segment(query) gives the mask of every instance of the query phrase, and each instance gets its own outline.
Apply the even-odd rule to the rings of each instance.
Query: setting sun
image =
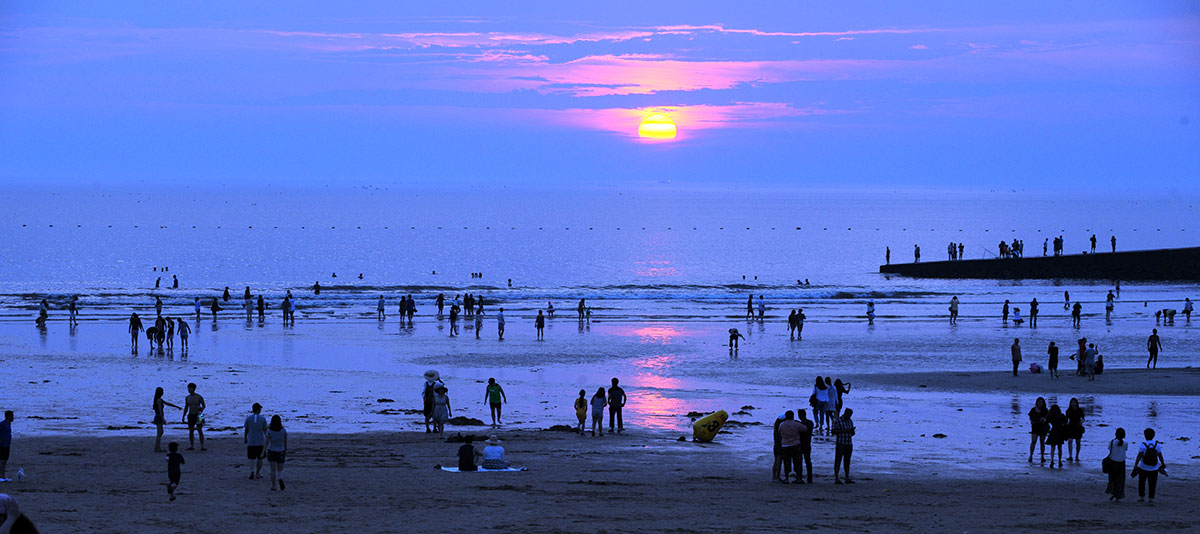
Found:
[[[670,118],[663,114],[655,113],[645,117],[640,124],[638,129],[638,133],[640,137],[656,139],[672,139],[676,137],[677,130],[675,124]]]

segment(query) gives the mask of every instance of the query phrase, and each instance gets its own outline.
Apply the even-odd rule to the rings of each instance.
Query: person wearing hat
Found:
[[[504,456],[505,452],[497,436],[493,434],[485,441],[486,447],[484,448],[482,466],[485,469],[506,469],[508,466]]]
[[[441,383],[440,374],[435,370],[429,370],[424,373],[425,382],[422,395],[423,401],[423,414],[425,419],[426,433],[432,433],[430,424],[434,414],[434,400],[436,393],[435,391],[439,383]]]
[[[444,427],[446,423],[451,417],[452,412],[449,398],[447,392],[448,390],[444,384],[439,383],[434,389],[435,395],[433,401],[433,431],[440,434],[444,433]]]

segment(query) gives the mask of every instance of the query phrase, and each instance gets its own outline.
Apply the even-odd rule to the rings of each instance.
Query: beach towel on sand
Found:
[[[477,472],[520,472],[527,471],[528,467],[510,467],[503,469],[486,469],[479,466]],[[456,473],[463,472],[456,467],[439,466],[434,467],[443,471]]]

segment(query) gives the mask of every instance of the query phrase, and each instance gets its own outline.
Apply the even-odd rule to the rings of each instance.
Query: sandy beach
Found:
[[[1200,369],[1192,368],[1124,369],[1108,370],[1091,381],[1074,375],[1074,361],[1067,360],[1071,369],[1060,366],[1060,379],[1051,379],[1049,373],[1031,374],[1024,368],[1016,378],[1006,371],[984,372],[961,372],[945,371],[920,373],[868,374],[856,376],[857,385],[911,391],[928,389],[934,391],[1040,394],[1056,393],[1062,395],[1137,395],[1151,392],[1157,396],[1200,396]]]
[[[424,532],[488,531],[493,532],[790,532],[800,530],[837,530],[855,532],[930,531],[998,532],[1087,531],[1157,532],[1193,528],[1200,480],[1181,470],[1159,483],[1160,499],[1152,506],[1136,502],[1136,481],[1130,480],[1127,502],[1107,503],[1097,459],[1051,471],[1017,462],[1008,474],[982,479],[941,475],[937,466],[914,463],[904,473],[882,476],[859,471],[856,485],[833,485],[831,477],[831,446],[814,444],[815,479],[813,485],[782,485],[769,482],[769,456],[741,460],[729,455],[724,445],[673,441],[676,435],[636,431],[602,438],[580,437],[570,432],[501,432],[510,462],[530,468],[520,473],[449,473],[434,469],[435,464],[451,464],[458,444],[444,443],[425,433],[382,433],[335,435],[292,435],[286,471],[287,491],[269,492],[269,480],[248,480],[241,439],[220,432],[210,440],[208,452],[183,451],[186,461],[177,502],[167,502],[164,454],[151,452],[151,439],[122,437],[89,438],[45,437],[19,440],[16,456],[31,478],[25,483],[4,485],[44,532],[313,532],[317,531]]]

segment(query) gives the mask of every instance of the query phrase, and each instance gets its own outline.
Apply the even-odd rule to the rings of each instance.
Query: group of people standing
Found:
[[[963,243],[950,242],[947,246],[948,259],[951,261],[957,261],[963,259],[965,252],[965,247]]]
[[[1046,447],[1050,448],[1050,467],[1054,467],[1054,459],[1057,452],[1059,470],[1064,466],[1064,444],[1066,448],[1066,462],[1081,463],[1082,439],[1085,433],[1085,412],[1076,398],[1071,398],[1065,413],[1056,403],[1048,406],[1044,397],[1038,397],[1027,415],[1031,424],[1028,462],[1032,464],[1035,450],[1040,446],[1040,463],[1046,464]],[[1150,502],[1154,501],[1159,473],[1166,476],[1162,442],[1155,439],[1155,430],[1148,428],[1142,431],[1145,439],[1138,447],[1131,476],[1138,479],[1139,502],[1144,501],[1148,494]],[[1111,501],[1121,501],[1125,496],[1127,451],[1129,447],[1124,428],[1116,428],[1113,439],[1109,441],[1101,467],[1108,479],[1105,491]]]
[[[1014,238],[1010,244],[1002,240],[998,244],[999,257],[1006,259],[1023,257],[1023,241]]]
[[[786,411],[777,418],[774,424],[773,439],[774,462],[772,468],[772,481],[782,483],[813,484],[812,453],[812,435],[819,433],[815,422],[807,418],[806,409],[799,409],[794,412],[790,410]],[[853,449],[853,438],[856,432],[852,417],[854,410],[847,408],[833,419],[828,432],[835,437],[834,460],[834,484],[854,484],[853,480],[850,476],[850,466]],[[814,414],[820,410],[814,407]]]

